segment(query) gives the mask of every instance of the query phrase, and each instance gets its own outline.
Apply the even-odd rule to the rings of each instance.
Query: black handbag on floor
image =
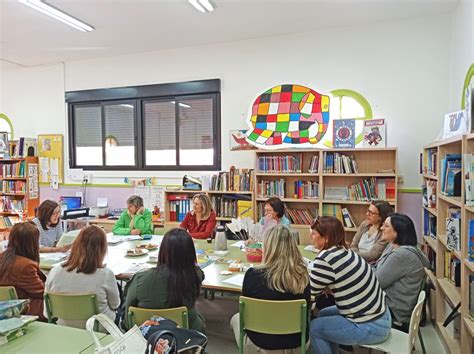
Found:
[[[178,353],[203,353],[208,341],[206,336],[198,331],[189,329],[179,328],[174,321],[160,317],[153,317],[144,323],[140,328],[141,332],[147,340],[147,345],[146,354],[153,354],[155,350],[158,354],[165,353],[175,354]]]

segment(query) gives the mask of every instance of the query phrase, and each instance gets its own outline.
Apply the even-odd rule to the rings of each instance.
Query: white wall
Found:
[[[399,161],[401,172],[405,178],[404,188],[419,188],[418,155],[422,146],[434,139],[441,128],[443,115],[448,109],[448,80],[450,28],[450,15],[445,15],[390,23],[372,24],[355,28],[332,29],[323,31],[174,50],[153,52],[87,61],[66,63],[64,76],[61,65],[9,72],[6,78],[9,89],[3,98],[4,112],[14,120],[17,135],[34,135],[38,133],[66,133],[63,79],[66,91],[216,78],[222,79],[222,138],[223,170],[232,165],[243,167],[254,166],[250,153],[228,151],[229,129],[246,128],[245,118],[248,109],[256,95],[273,86],[283,83],[300,83],[323,93],[342,88],[354,89],[364,95],[372,105],[376,117],[386,117],[388,121],[388,144],[399,147]],[[119,182],[124,172],[96,172],[92,183]],[[132,177],[152,175],[157,173],[138,172],[125,174]],[[174,172],[166,175],[179,176],[183,174]]]
[[[466,73],[471,64],[474,63],[474,0],[462,0],[452,15],[450,33],[449,81],[449,111],[457,111],[461,109],[461,100],[462,90]]]

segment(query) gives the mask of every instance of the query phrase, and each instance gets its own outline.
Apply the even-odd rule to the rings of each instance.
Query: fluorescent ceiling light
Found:
[[[42,1],[38,0],[17,0],[21,3],[28,6],[49,16],[70,26],[78,30],[85,32],[89,32],[94,30],[93,27],[83,22],[48,4]]]
[[[213,5],[208,1],[210,0],[188,0],[191,5],[196,9],[201,12],[205,13],[206,11],[211,12],[215,9],[214,8]]]

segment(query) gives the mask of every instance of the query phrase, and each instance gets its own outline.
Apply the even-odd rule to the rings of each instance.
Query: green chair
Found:
[[[174,308],[162,309],[149,309],[141,308],[130,306],[128,309],[128,319],[129,327],[131,327],[135,324],[139,326],[147,320],[154,316],[160,316],[172,320],[178,324],[182,328],[189,329],[188,318],[188,312],[186,307],[184,306]]]
[[[257,299],[241,296],[239,300],[240,328],[239,349],[239,353],[243,354],[244,346],[244,339],[245,331],[249,330],[261,333],[279,335],[301,333],[301,354],[306,353],[306,331],[308,324],[308,315],[307,304],[305,300],[275,301]]]
[[[57,319],[60,318],[64,320],[80,320],[85,321],[95,314],[99,314],[99,311],[96,294],[69,294],[49,293],[45,293],[44,296],[48,320],[49,323],[56,323]]]
[[[12,286],[1,286],[0,289],[0,301],[14,300],[18,299],[18,297],[15,288]]]

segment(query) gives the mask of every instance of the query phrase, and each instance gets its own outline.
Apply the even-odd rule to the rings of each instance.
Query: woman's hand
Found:
[[[56,247],[59,252],[66,252],[70,250],[72,246],[72,244],[68,244],[70,245],[65,245],[60,247]]]
[[[326,297],[333,296],[333,293],[329,287],[326,287],[323,291],[323,293]]]
[[[144,206],[140,207],[136,213],[138,215],[143,215],[143,214],[145,210]]]
[[[139,229],[134,229],[130,231],[131,235],[139,235],[141,234],[141,230]]]

